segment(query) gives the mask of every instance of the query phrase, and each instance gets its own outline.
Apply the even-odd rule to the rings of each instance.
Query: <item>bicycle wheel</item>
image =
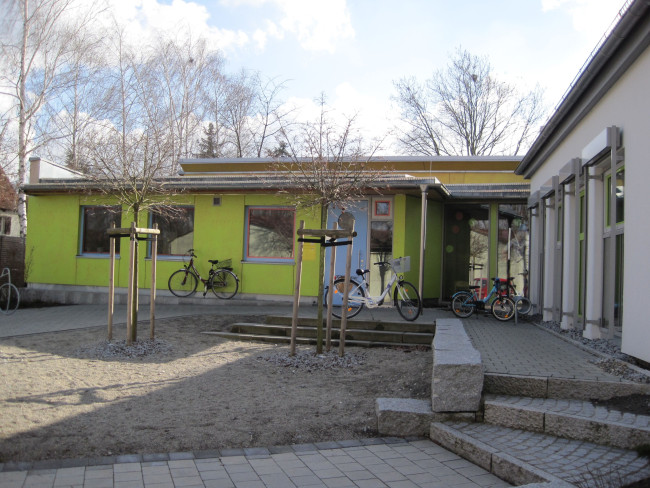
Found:
[[[414,285],[405,281],[397,283],[394,292],[394,302],[400,315],[407,321],[415,321],[422,312],[422,303],[418,291]]]
[[[195,293],[198,285],[198,278],[190,271],[186,269],[181,269],[173,273],[170,277],[168,283],[168,287],[172,294],[178,297],[187,297]]]
[[[475,307],[473,303],[473,295],[468,292],[458,292],[452,297],[451,308],[452,312],[459,318],[466,318],[470,316],[474,313]]]
[[[530,312],[532,308],[532,304],[530,300],[526,297],[522,296],[517,296],[513,298],[516,305],[518,315],[526,315]]]
[[[354,280],[350,280],[348,291],[348,297],[347,318],[351,318],[359,314],[364,305],[363,300],[365,297],[365,292],[362,286]],[[334,291],[332,313],[336,318],[341,318],[342,316],[343,292],[345,288],[345,278],[339,278],[334,281],[333,287]],[[325,295],[325,304],[327,304],[327,292]]]
[[[492,313],[494,317],[498,320],[502,321],[506,321],[510,320],[514,318],[515,306],[514,302],[508,297],[497,297],[492,304]]]
[[[219,298],[224,299],[229,299],[235,296],[238,290],[238,278],[232,271],[225,269],[218,269],[212,276],[210,285],[213,293]]]
[[[20,297],[18,290],[16,286],[10,283],[6,283],[0,286],[0,310],[5,314],[12,314],[17,309],[19,305]]]

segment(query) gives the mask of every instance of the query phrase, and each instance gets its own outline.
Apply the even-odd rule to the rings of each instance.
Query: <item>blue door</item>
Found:
[[[364,269],[368,266],[367,251],[368,219],[368,201],[364,200],[350,205],[344,209],[355,217],[355,230],[358,236],[353,239],[353,244],[351,264],[351,276],[355,277],[355,270],[359,268]],[[347,246],[338,246],[336,256],[335,275],[343,276],[345,273]],[[342,210],[338,208],[328,210],[328,229],[332,229],[341,214]],[[329,282],[329,273],[331,258],[331,247],[326,251],[325,284],[327,286]]]

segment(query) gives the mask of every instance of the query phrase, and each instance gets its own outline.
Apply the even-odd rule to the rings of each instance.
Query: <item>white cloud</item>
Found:
[[[129,41],[143,46],[153,37],[159,34],[172,34],[176,36],[190,35],[195,36],[205,36],[214,47],[226,51],[231,48],[249,44],[251,40],[247,34],[239,30],[219,29],[208,25],[210,15],[206,7],[195,2],[183,0],[173,0],[171,4],[162,4],[157,0],[107,0],[109,5],[109,13],[114,16],[118,23],[125,28],[125,32]]]
[[[337,85],[332,98],[326,94],[326,101],[330,117],[338,124],[342,126],[352,117],[356,117],[354,125],[355,129],[363,135],[365,142],[370,144],[376,139],[384,139],[381,149],[376,155],[393,155],[395,151],[391,145],[393,141],[390,133],[398,114],[387,98],[378,99],[374,96],[360,91],[350,83],[344,82]],[[299,122],[312,122],[317,120],[320,115],[320,109],[319,100],[294,97],[290,97],[285,106],[295,108],[294,115]]]
[[[246,6],[259,7],[270,4],[276,7],[280,12],[280,18],[275,22],[267,21],[267,33],[276,38],[281,38],[285,32],[295,36],[303,49],[310,51],[318,51],[335,52],[338,41],[353,38],[355,34],[346,0],[222,0],[221,4],[230,7]]]
[[[623,5],[623,0],[541,0],[542,10],[546,12],[554,10],[566,11],[571,16],[574,29],[581,34],[586,36],[593,37],[595,42],[606,33],[606,29],[613,23],[617,14]]]
[[[349,12],[345,0],[320,0],[316,1],[294,0],[274,0],[283,13],[283,17],[280,24],[285,30],[294,34],[304,49],[311,51],[322,51],[335,52],[337,41],[354,37],[354,30],[352,26]]]

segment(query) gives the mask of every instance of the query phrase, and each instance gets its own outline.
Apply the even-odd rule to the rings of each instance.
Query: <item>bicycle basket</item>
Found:
[[[396,273],[402,273],[410,271],[410,256],[402,257],[391,260],[391,266]]]
[[[214,266],[217,268],[223,268],[232,267],[232,259],[228,259],[224,260],[219,260],[217,264]]]

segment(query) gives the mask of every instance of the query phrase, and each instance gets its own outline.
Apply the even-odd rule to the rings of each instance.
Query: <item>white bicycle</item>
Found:
[[[11,283],[11,273],[9,268],[4,268],[0,276],[0,280],[5,277],[7,277],[7,283],[0,285],[0,312],[7,314],[13,313],[18,307],[20,300],[20,295],[17,287]]]
[[[356,269],[357,278],[351,278],[349,283],[347,317],[351,318],[359,314],[363,307],[374,308],[381,306],[394,284],[393,298],[394,304],[401,316],[408,321],[415,321],[422,311],[422,302],[416,287],[396,274],[409,271],[410,265],[410,257],[396,258],[389,262],[376,262],[377,266],[390,268],[392,272],[391,278],[380,296],[374,297],[369,296],[368,283],[365,278],[369,270]],[[342,295],[345,289],[345,277],[338,277],[333,282],[334,295],[332,315],[341,319]],[[325,298],[327,304],[327,293],[330,291],[326,289]]]

